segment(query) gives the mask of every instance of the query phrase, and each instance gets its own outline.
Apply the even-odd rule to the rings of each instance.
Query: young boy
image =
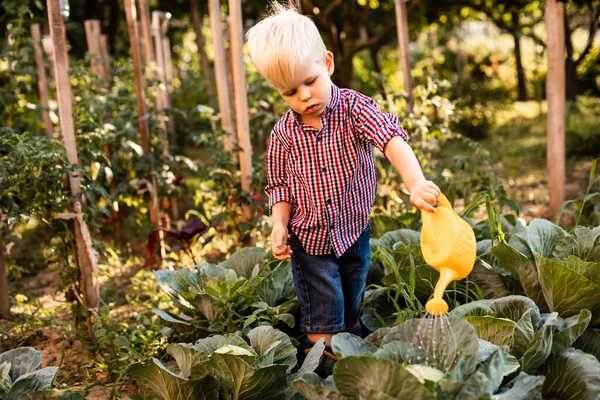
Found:
[[[329,80],[334,70],[334,56],[326,48],[314,23],[307,17],[278,3],[272,3],[271,15],[251,28],[246,35],[252,59],[258,71],[283,97],[290,109],[275,125],[270,136],[266,157],[267,181],[266,191],[273,218],[271,243],[274,256],[281,260],[291,258],[294,283],[300,307],[300,330],[307,333],[306,352],[323,336],[326,346],[324,362],[325,375],[330,374],[335,358],[330,347],[331,338],[335,333],[346,331],[360,335],[360,310],[370,258],[369,242],[370,232],[369,219],[376,191],[374,145],[385,155],[399,172],[409,192],[412,204],[420,209],[435,212],[434,205],[440,190],[434,183],[425,179],[414,153],[406,142],[408,138],[395,116],[381,112],[373,100],[353,90],[339,88]]]

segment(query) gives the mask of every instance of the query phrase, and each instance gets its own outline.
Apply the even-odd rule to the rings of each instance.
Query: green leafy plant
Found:
[[[130,373],[143,391],[141,393],[168,400],[186,400],[190,398],[213,399],[228,398],[234,400],[257,399],[267,399],[290,398],[296,392],[290,386],[291,381],[300,375],[313,371],[317,366],[324,347],[321,340],[307,356],[301,367],[297,369],[296,349],[286,334],[269,326],[261,326],[248,331],[246,342],[240,335],[223,336],[219,335],[199,340],[193,344],[182,343],[169,345],[167,351],[176,361],[177,368],[169,368],[156,358],[146,360],[131,366]]]
[[[514,234],[492,248],[492,253],[496,256],[499,265],[521,284],[526,295],[533,300],[542,312],[556,312],[562,317],[568,317],[579,314],[582,309],[589,309],[592,314],[591,325],[596,327],[600,322],[600,241],[600,228],[576,227],[572,233],[568,233],[558,226],[546,220],[533,219],[525,230]],[[569,288],[578,288],[570,291]]]
[[[155,279],[180,311],[178,315],[165,310],[154,309],[155,313],[168,323],[176,332],[186,332],[197,337],[205,336],[209,333],[230,333],[253,326],[267,324],[276,326],[282,324],[293,327],[295,323],[293,313],[297,306],[289,264],[276,262],[270,270],[266,257],[266,251],[261,248],[243,248],[218,265],[202,263],[176,271],[168,270],[154,271]]]
[[[304,374],[292,383],[299,393],[310,399],[315,398],[337,399],[354,398],[399,398],[407,396],[418,399],[454,399],[477,398],[518,399],[540,398],[544,377],[534,377],[523,373],[515,375],[519,363],[503,349],[488,342],[479,341],[472,327],[464,321],[451,317],[442,317],[408,321],[392,328],[382,328],[363,339],[347,333],[336,334],[332,340],[332,347],[338,359],[335,365],[332,378],[325,380],[313,373]]]
[[[54,366],[38,369],[42,362],[41,353],[35,349],[27,347],[21,347],[0,354],[0,400],[11,400],[41,398],[72,399],[73,400],[84,399],[80,395],[72,393],[50,392],[50,389],[58,368]],[[45,393],[48,397],[43,397]]]

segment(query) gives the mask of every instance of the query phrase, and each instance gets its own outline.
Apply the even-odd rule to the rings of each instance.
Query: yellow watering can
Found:
[[[452,206],[446,197],[441,192],[437,199],[439,205],[434,213],[422,210],[422,228],[420,238],[421,250],[426,263],[441,273],[435,288],[433,298],[428,301],[425,307],[430,314],[439,315],[448,312],[448,305],[443,299],[444,292],[451,281],[463,279],[472,271],[476,257],[476,241],[474,233],[470,225],[455,213]]]

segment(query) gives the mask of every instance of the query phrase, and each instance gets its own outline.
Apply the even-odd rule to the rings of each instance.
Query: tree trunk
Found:
[[[10,314],[10,301],[8,291],[8,282],[6,270],[5,265],[4,255],[3,232],[3,227],[4,217],[2,213],[0,213],[0,316]]]
[[[396,15],[398,40],[399,46],[401,67],[403,74],[404,89],[408,96],[408,111],[412,114],[414,106],[413,85],[411,71],[411,63],[409,49],[409,38],[407,12],[406,3],[402,0],[395,0],[395,7]]]
[[[577,96],[577,72],[576,70],[577,66],[575,62],[574,57],[573,46],[571,38],[571,30],[568,21],[568,17],[566,12],[565,14],[564,22],[565,36],[565,43],[567,55],[565,59],[566,87],[566,99],[570,101],[575,101]]]
[[[514,41],[514,51],[516,64],[516,68],[518,83],[518,101],[527,101],[528,99],[527,91],[526,86],[526,80],[524,68],[522,63],[522,59],[520,39],[520,33],[515,31],[512,34]]]

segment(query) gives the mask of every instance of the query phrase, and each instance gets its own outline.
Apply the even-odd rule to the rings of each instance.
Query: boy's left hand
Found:
[[[432,212],[436,212],[436,208],[432,206],[436,203],[437,198],[441,192],[438,186],[431,181],[423,179],[413,183],[410,192],[410,200],[412,204],[421,210]]]

